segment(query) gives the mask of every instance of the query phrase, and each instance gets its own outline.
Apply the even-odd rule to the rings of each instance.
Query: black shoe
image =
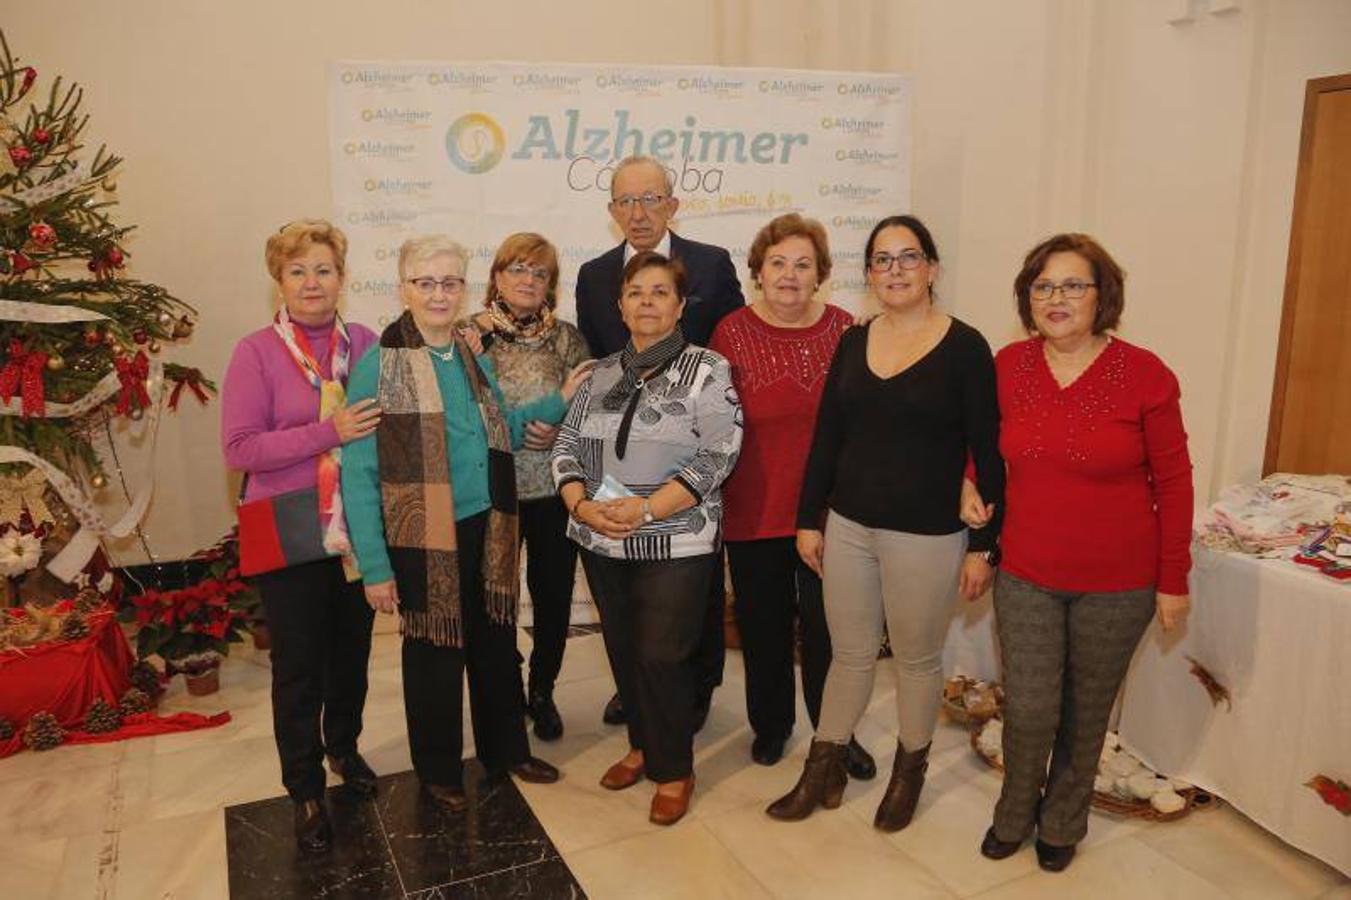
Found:
[[[1049,872],[1059,872],[1068,867],[1076,852],[1076,845],[1058,846],[1047,844],[1039,839],[1034,843],[1040,868]]]
[[[529,756],[526,760],[510,767],[509,772],[526,783],[543,784],[549,784],[557,782],[560,777],[559,769],[540,759]]]
[[[708,694],[702,695],[696,699],[695,712],[694,732],[697,733],[702,730],[705,725],[710,713],[712,696],[711,691]]]
[[[870,780],[875,777],[877,772],[875,760],[868,752],[855,738],[852,738],[846,748],[845,767],[850,777],[856,780]]]
[[[757,735],[753,741],[751,755],[754,762],[763,766],[773,766],[782,758],[786,741],[782,738]]]
[[[327,759],[330,770],[342,780],[346,788],[359,796],[366,798],[374,797],[377,792],[377,775],[359,754],[355,752],[342,757],[328,756]]]
[[[1003,860],[1017,852],[1022,847],[1022,841],[1003,841],[997,837],[992,825],[986,832],[980,846],[980,853],[987,858],[994,860]]]
[[[467,799],[463,788],[458,786],[433,784],[423,782],[421,786],[426,793],[441,806],[452,812],[461,812],[467,807]]]
[[[563,733],[563,725],[560,714],[554,702],[551,692],[532,692],[530,703],[527,707],[527,712],[534,722],[533,732],[540,740],[551,741],[559,739]]]
[[[617,691],[609,701],[605,707],[602,718],[604,723],[610,725],[619,725],[627,723],[627,716],[621,699]]]
[[[298,848],[304,853],[316,855],[326,853],[332,848],[332,830],[322,800],[306,800],[296,802],[294,811],[295,835]]]

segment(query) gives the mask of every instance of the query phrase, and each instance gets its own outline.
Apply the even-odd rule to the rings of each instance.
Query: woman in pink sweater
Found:
[[[245,502],[320,486],[320,507],[331,512],[325,533],[339,545],[346,539],[341,510],[324,504],[333,498],[341,445],[372,432],[380,415],[371,400],[349,407],[342,400],[348,371],[375,340],[373,332],[360,325],[346,325],[336,311],[343,284],[347,241],[342,231],[322,220],[297,220],[268,239],[265,264],[276,285],[280,307],[271,325],[244,337],[235,347],[222,388],[222,444],[227,466],[245,473]],[[255,578],[272,635],[272,695],[274,728],[285,788],[296,804],[295,835],[302,852],[319,853],[329,850],[332,838],[323,800],[326,779],[322,767],[323,757],[351,790],[363,796],[374,796],[377,777],[356,750],[365,699],[373,612],[365,600],[360,581],[349,581],[342,560],[336,556],[264,573]]]

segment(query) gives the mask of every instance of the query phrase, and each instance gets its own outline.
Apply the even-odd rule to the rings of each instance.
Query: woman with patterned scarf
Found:
[[[535,784],[557,781],[558,769],[531,756],[523,719],[515,629],[519,584],[519,540],[513,448],[522,445],[527,421],[559,422],[569,399],[589,374],[580,367],[569,374],[559,390],[517,408],[506,407],[489,359],[475,355],[455,326],[464,296],[468,252],[447,237],[435,235],[407,240],[400,249],[399,280],[405,312],[380,335],[379,347],[356,364],[349,389],[352,398],[375,398],[382,415],[376,432],[350,445],[343,469],[342,485],[354,549],[364,574],[366,599],[377,612],[400,613],[404,696],[412,763],[426,793],[453,812],[463,809],[462,720],[463,679],[467,671],[476,751],[492,780],[510,773]]]
[[[586,343],[577,327],[554,316],[559,271],[556,248],[540,234],[519,233],[508,236],[498,248],[490,270],[484,310],[473,318],[508,405],[519,406],[556,391],[573,368],[591,357]],[[520,532],[526,555],[526,579],[533,615],[533,647],[530,658],[526,711],[534,721],[534,735],[543,740],[557,740],[563,733],[563,722],[552,697],[555,682],[561,668],[569,623],[577,557],[576,547],[566,536],[567,514],[553,486],[549,456],[558,427],[540,422],[529,422],[523,447],[515,456]]]
[[[684,272],[679,262],[647,250],[636,254],[624,268],[619,306],[631,338],[624,350],[597,363],[593,377],[578,394],[559,433],[553,452],[554,477],[570,517],[568,536],[582,547],[583,566],[600,611],[606,649],[628,719],[629,753],[602,776],[603,788],[626,789],[646,777],[657,784],[648,817],[654,824],[671,825],[687,812],[693,789],[693,743],[697,681],[692,659],[700,635],[723,515],[720,486],[736,462],[742,439],[741,410],[727,361],[717,353],[686,343],[679,324],[684,305]]]
[[[267,240],[265,259],[281,302],[272,325],[245,336],[234,348],[222,389],[222,443],[228,467],[245,472],[245,503],[318,489],[324,548],[337,556],[283,567],[255,577],[271,633],[273,723],[285,788],[296,804],[296,839],[302,851],[317,853],[330,849],[331,829],[323,804],[325,784],[323,757],[351,790],[368,797],[376,792],[376,776],[356,750],[367,689],[367,670],[373,614],[365,602],[347,538],[338,485],[342,446],[373,432],[380,415],[372,402],[344,403],[344,388],[349,368],[376,340],[374,333],[358,324],[346,325],[336,311],[343,285],[347,241],[342,231],[322,220],[297,220]]]

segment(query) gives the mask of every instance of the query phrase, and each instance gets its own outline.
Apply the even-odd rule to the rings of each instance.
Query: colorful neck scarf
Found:
[[[345,385],[349,370],[351,342],[341,317],[335,316],[328,352],[331,377],[326,380],[322,374],[322,368],[315,358],[303,329],[294,326],[284,306],[276,314],[273,327],[306,379],[320,394],[319,421],[325,421],[346,404]],[[345,523],[340,486],[341,448],[340,444],[318,456],[318,489],[320,521],[324,550],[342,556],[344,568],[349,581],[360,577]]]
[[[534,341],[544,339],[556,328],[557,320],[553,310],[546,305],[542,306],[539,312],[523,318],[517,316],[506,302],[497,297],[487,309],[494,326],[494,331],[497,336],[506,341]]]

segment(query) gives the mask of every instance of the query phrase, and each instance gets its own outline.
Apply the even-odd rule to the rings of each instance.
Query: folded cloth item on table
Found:
[[[1196,538],[1202,546],[1254,555],[1291,556],[1316,533],[1336,522],[1339,514],[1351,516],[1351,478],[1338,475],[1301,475],[1275,473],[1257,483],[1231,486],[1225,489],[1197,523]]]

